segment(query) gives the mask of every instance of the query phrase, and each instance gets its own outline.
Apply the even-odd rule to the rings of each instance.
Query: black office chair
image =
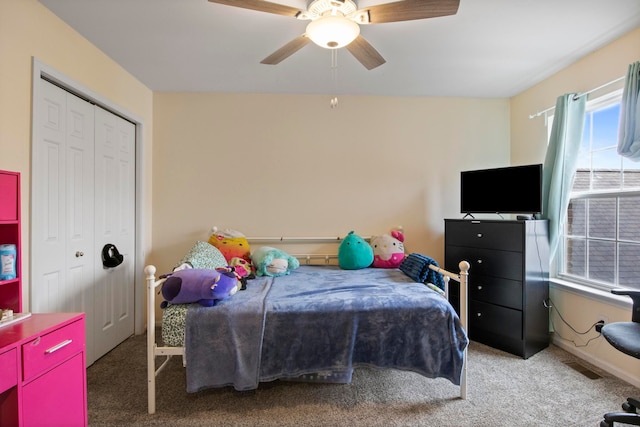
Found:
[[[610,292],[617,295],[626,295],[631,297],[633,301],[632,316],[632,322],[616,322],[605,324],[602,328],[601,332],[605,339],[614,347],[618,350],[635,358],[640,359],[640,290],[615,289]],[[636,412],[640,406],[640,400],[632,398],[628,398],[622,405],[623,412],[614,412],[605,414],[603,420],[600,424],[600,427],[612,427],[615,422],[623,423],[631,425],[640,426],[640,414]]]

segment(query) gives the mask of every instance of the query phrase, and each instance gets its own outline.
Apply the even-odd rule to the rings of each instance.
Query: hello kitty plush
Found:
[[[386,234],[378,236],[373,236],[370,241],[370,244],[373,250],[374,256],[372,267],[383,268],[398,268],[405,257],[404,246],[404,236],[402,232],[393,229],[390,234]]]

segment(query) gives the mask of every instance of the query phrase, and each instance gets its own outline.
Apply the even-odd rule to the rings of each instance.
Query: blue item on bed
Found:
[[[247,285],[247,290],[212,307],[189,306],[185,334],[187,381],[187,392],[195,392],[207,388],[231,385],[238,390],[257,389],[259,382],[295,377],[318,372],[350,372],[358,366],[392,368],[416,372],[430,378],[442,377],[459,386],[462,371],[464,351],[469,341],[457,315],[449,303],[436,292],[413,281],[398,269],[378,269],[344,270],[337,266],[302,266],[287,276],[257,278]]]
[[[416,253],[412,253],[405,258],[399,267],[400,270],[417,282],[424,283],[431,283],[437,287],[444,291],[445,287],[444,280],[442,274],[429,268],[429,264],[439,268],[438,263],[430,257]]]

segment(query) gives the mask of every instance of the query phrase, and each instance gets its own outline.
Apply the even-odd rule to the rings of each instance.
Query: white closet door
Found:
[[[88,366],[134,333],[135,171],[135,125],[42,79],[34,107],[34,133],[32,167],[31,312],[86,312],[86,357]],[[114,269],[103,269],[102,250],[105,243],[113,243],[124,256],[124,263]]]
[[[94,244],[93,238],[94,198],[94,110],[91,104],[50,83],[43,81],[40,99],[34,115],[39,131],[39,136],[33,147],[33,175],[31,263],[32,267],[31,288],[31,312],[90,312],[93,304]]]
[[[123,263],[113,268],[104,268],[101,262],[96,264],[95,273],[95,323],[93,331],[96,338],[96,356],[100,357],[128,337],[134,333],[134,300],[135,200],[135,125],[99,107],[96,107],[95,148],[95,251],[102,253],[103,247],[108,244],[113,244],[124,258]]]

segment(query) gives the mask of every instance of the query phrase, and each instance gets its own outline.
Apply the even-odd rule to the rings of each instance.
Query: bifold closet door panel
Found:
[[[93,247],[94,187],[93,165],[94,159],[94,110],[91,104],[48,82],[41,81],[41,97],[35,116],[37,122],[33,153],[32,240],[32,257],[31,304],[33,312],[91,312],[93,301],[92,287],[94,258],[91,254]]]
[[[101,253],[106,245],[114,245],[119,254],[123,256],[123,262],[115,267],[104,267],[102,262],[96,263],[94,271],[95,283],[95,316],[92,333],[95,337],[94,352],[97,358],[104,354],[134,333],[135,232],[135,125],[112,113],[96,106],[95,111],[96,122],[95,141],[95,252]]]

